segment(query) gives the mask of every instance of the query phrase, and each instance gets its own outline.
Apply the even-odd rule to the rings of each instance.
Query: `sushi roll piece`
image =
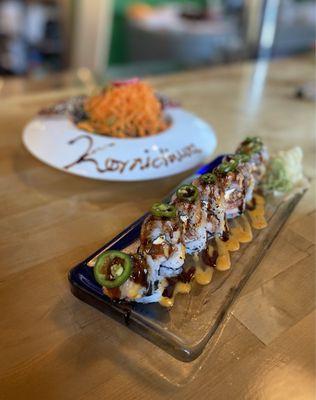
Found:
[[[103,293],[113,300],[119,301],[119,300],[140,302],[145,303],[158,302],[161,298],[167,284],[166,279],[158,280],[154,282],[150,280],[150,269],[142,255],[138,253],[130,255],[116,250],[112,250],[102,253],[97,259],[94,268],[94,275],[96,280],[102,287]]]
[[[214,171],[217,177],[217,179],[220,189],[223,194],[223,201],[222,206],[225,211],[227,219],[231,219],[241,215],[244,211],[246,206],[246,202],[251,200],[254,186],[254,179],[251,170],[250,164],[248,163],[249,157],[248,155],[241,155],[228,155]]]
[[[156,275],[151,272],[151,267],[147,263],[145,259],[142,254],[138,253],[132,255],[133,265],[132,273],[129,279],[126,283],[122,290],[123,297],[126,291],[125,299],[126,299],[141,303],[146,303],[159,302],[168,283],[165,278],[161,278],[157,281]],[[136,285],[140,285],[136,289],[138,292],[136,296],[131,298],[129,288],[129,281],[132,282],[132,286],[136,284]]]
[[[225,211],[223,207],[223,193],[220,188],[217,182],[217,176],[213,173],[206,173],[197,178],[193,181],[193,185],[197,187],[199,191],[200,200],[201,204],[202,212],[206,221],[206,229],[208,238],[211,238],[215,236],[221,236],[223,232],[227,230],[226,222]]]
[[[269,154],[267,148],[259,137],[247,137],[239,146],[236,151],[236,154],[245,154],[250,157],[249,162],[251,168],[251,172],[253,176],[255,181],[255,186],[262,180],[264,175],[266,171],[266,167],[269,160]]]
[[[152,206],[151,212],[142,225],[140,237],[140,252],[144,257],[150,269],[150,281],[155,282],[160,280],[164,277],[170,277],[178,275],[182,272],[182,268],[185,258],[185,247],[182,238],[181,224],[179,222],[175,206],[170,204],[157,203]]]
[[[224,158],[224,162],[236,162],[236,172],[243,176],[242,184],[244,197],[244,203],[251,201],[256,182],[254,177],[253,170],[253,165],[250,161],[250,155],[246,154],[232,154],[234,155],[229,155]],[[242,205],[245,206],[245,204]]]
[[[104,293],[113,300],[133,300],[143,296],[148,290],[149,285],[148,278],[148,268],[143,258],[137,254],[133,255],[130,255],[117,250],[111,250],[101,253],[97,258],[93,269],[95,279],[102,287]]]
[[[172,203],[176,208],[181,227],[183,240],[188,254],[192,254],[201,251],[206,247],[207,237],[207,226],[206,213],[203,212],[198,188],[191,184],[189,185],[182,185],[173,196],[171,200]]]

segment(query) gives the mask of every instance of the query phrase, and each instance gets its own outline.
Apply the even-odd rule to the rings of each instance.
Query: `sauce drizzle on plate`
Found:
[[[200,285],[208,285],[212,280],[214,269],[221,271],[226,271],[230,269],[231,263],[229,252],[236,251],[240,248],[240,243],[248,243],[253,239],[252,228],[257,229],[263,229],[268,225],[265,216],[265,200],[260,194],[254,194],[253,200],[247,207],[247,213],[250,218],[250,222],[245,214],[240,216],[237,220],[232,221],[232,225],[228,233],[222,238],[217,237],[211,240],[208,246],[206,256],[202,257],[204,262],[211,265],[202,265],[201,258],[198,254],[193,254],[194,270],[194,274],[191,282],[195,282]],[[191,289],[191,283],[178,281],[173,283],[172,295],[169,297],[163,296],[159,302],[161,306],[168,307],[173,307],[175,296],[179,293],[189,293]]]

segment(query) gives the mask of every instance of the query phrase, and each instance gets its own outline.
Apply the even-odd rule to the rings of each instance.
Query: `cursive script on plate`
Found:
[[[84,163],[93,163],[98,173],[117,172],[121,174],[138,169],[138,170],[153,169],[158,169],[162,167],[166,167],[172,163],[179,162],[186,158],[190,158],[194,154],[202,153],[202,150],[193,144],[187,145],[171,153],[167,148],[156,148],[160,155],[152,157],[149,149],[145,149],[143,156],[125,160],[117,159],[111,157],[107,157],[101,162],[94,157],[95,154],[106,149],[107,148],[115,146],[115,142],[111,142],[101,147],[94,147],[94,142],[92,137],[87,135],[81,135],[67,142],[69,145],[73,145],[80,140],[87,140],[87,147],[77,159],[63,168],[65,169],[69,169],[77,165]]]

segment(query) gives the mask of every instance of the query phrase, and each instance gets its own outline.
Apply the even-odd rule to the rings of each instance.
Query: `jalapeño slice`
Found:
[[[228,161],[224,161],[217,167],[217,171],[221,174],[223,174],[235,171],[238,165],[238,163],[235,159],[231,159]]]
[[[260,137],[254,136],[253,137],[249,136],[243,141],[243,144],[252,143],[258,143],[262,144],[262,141]]]
[[[250,156],[249,154],[241,153],[239,154],[234,155],[234,159],[239,163],[245,163],[249,161],[251,157]]]
[[[115,288],[120,286],[128,279],[131,274],[132,270],[132,260],[129,255],[119,251],[115,250],[109,250],[99,255],[96,261],[94,268],[94,276],[97,282],[102,286],[109,288]]]
[[[162,218],[175,218],[176,216],[176,207],[170,204],[160,203],[156,203],[152,205],[151,211],[152,215]]]
[[[216,181],[216,175],[213,173],[207,173],[202,175],[201,174],[200,179],[201,181],[206,184],[214,184]]]
[[[184,184],[186,185],[182,185],[177,191],[176,194],[178,199],[188,202],[193,203],[198,197],[198,191],[197,187],[191,184]]]
[[[248,137],[242,142],[241,147],[239,153],[243,153],[252,154],[260,152],[262,150],[263,144],[262,140],[258,137]]]

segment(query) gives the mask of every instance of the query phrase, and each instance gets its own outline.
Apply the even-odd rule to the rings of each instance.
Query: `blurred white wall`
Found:
[[[245,22],[246,28],[246,42],[247,48],[251,51],[257,48],[261,27],[261,23],[262,15],[264,4],[264,0],[245,0],[245,10],[246,18]]]
[[[71,64],[73,68],[88,68],[97,74],[102,75],[105,71],[107,66],[108,60],[112,28],[113,10],[113,0],[76,0],[74,4],[75,9],[74,12],[73,47],[72,60]]]

